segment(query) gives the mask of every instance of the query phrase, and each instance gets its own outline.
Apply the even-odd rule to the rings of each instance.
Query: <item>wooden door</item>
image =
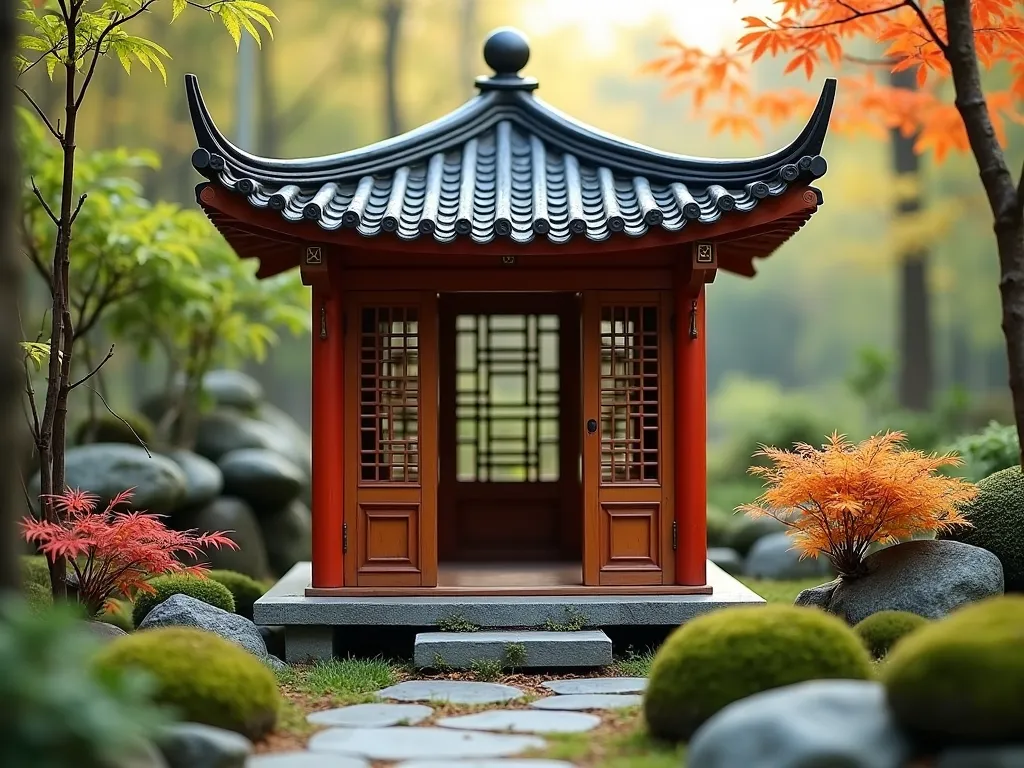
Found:
[[[345,517],[346,583],[355,586],[437,586],[436,520],[437,466],[437,294],[424,292],[369,293],[355,292],[346,296],[346,426],[346,513]]]
[[[574,294],[473,293],[442,295],[440,302],[440,421],[439,549],[441,561],[509,561],[578,559],[581,555],[582,527],[579,500],[579,308]]]
[[[646,292],[592,292],[584,294],[583,342],[583,408],[584,582],[588,585],[652,585],[673,583],[672,485],[670,476],[672,441],[671,392],[671,292]]]

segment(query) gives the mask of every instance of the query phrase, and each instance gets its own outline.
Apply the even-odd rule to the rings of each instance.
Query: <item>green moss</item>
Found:
[[[117,627],[127,632],[134,631],[133,610],[133,603],[123,600],[113,600],[107,608],[96,617],[97,621],[107,623]]]
[[[1024,733],[1024,597],[1009,594],[970,605],[913,633],[897,645],[889,655],[881,674],[890,706],[897,721],[906,731],[929,743],[939,745],[962,742],[1019,742]]]
[[[184,720],[232,730],[257,741],[274,728],[281,702],[274,673],[258,659],[239,646],[214,634],[191,628],[174,627],[149,630],[122,637],[110,643],[99,652],[96,662],[101,670],[140,669],[152,677],[156,686],[155,700],[174,709]]]
[[[874,658],[879,659],[885,657],[896,643],[910,633],[929,623],[928,619],[913,613],[905,611],[885,610],[871,615],[859,622],[854,628]]]
[[[232,594],[226,586],[212,579],[178,574],[171,574],[153,578],[148,583],[155,590],[154,594],[140,593],[136,598],[133,613],[134,626],[138,627],[153,608],[174,594],[183,594],[229,612],[235,612],[235,603]]]
[[[234,600],[235,612],[251,620],[253,619],[253,607],[255,602],[264,595],[267,590],[261,583],[244,574],[228,570],[212,570],[207,573],[207,577],[225,586],[231,593]]]
[[[148,418],[140,414],[122,413],[119,418],[108,413],[99,415],[94,419],[81,422],[75,433],[75,442],[79,445],[94,443],[121,443],[138,445],[140,440],[148,444],[153,438],[156,428]]]
[[[23,588],[23,593],[25,597],[27,605],[32,612],[37,614],[45,611],[53,606],[52,592],[49,586],[45,586],[35,583],[28,583]]]
[[[41,555],[22,555],[20,559],[20,565],[22,584],[26,586],[33,584],[44,586],[48,589],[50,588],[50,578],[48,564],[45,557]]]
[[[989,550],[999,558],[1003,566],[1006,592],[1024,592],[1024,478],[1018,465],[998,472],[982,480],[977,484],[979,492],[975,500],[962,509],[963,515],[973,527],[958,526],[952,530],[940,533],[938,538],[955,540]]]
[[[655,656],[644,698],[644,715],[652,736],[675,741],[687,740],[701,724],[730,703],[767,690],[814,679],[871,679],[872,671],[871,658],[855,633],[841,619],[816,609],[777,605],[725,609],[691,620],[673,632]]]

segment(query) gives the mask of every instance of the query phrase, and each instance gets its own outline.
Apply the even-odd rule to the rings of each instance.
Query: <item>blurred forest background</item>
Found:
[[[539,96],[563,111],[604,130],[669,152],[716,157],[759,155],[790,142],[801,125],[784,126],[759,138],[712,135],[708,124],[692,118],[686,100],[667,98],[664,77],[642,73],[642,65],[660,54],[659,41],[668,33],[715,48],[735,40],[747,4],[763,12],[766,0],[733,3],[722,0],[635,0],[627,4],[596,0],[289,0],[273,4],[280,18],[274,39],[236,54],[220,29],[202,14],[186,14],[167,30],[163,19],[140,19],[135,33],[158,40],[174,53],[165,88],[155,74],[125,78],[111,59],[80,123],[81,146],[150,149],[161,155],[162,166],[144,177],[147,197],[194,205],[194,187],[200,180],[188,161],[194,145],[182,81],[185,73],[196,73],[219,126],[240,146],[266,156],[295,157],[335,153],[369,144],[439,117],[474,95],[473,77],[487,72],[480,51],[488,30],[508,23],[530,37],[532,54],[527,72],[541,81]],[[896,221],[892,215],[893,163],[891,142],[832,135],[825,146],[830,171],[820,183],[826,203],[802,233],[761,265],[754,281],[722,273],[709,291],[709,439],[723,451],[737,444],[748,458],[756,443],[819,438],[836,428],[858,438],[880,426],[879,414],[892,414],[890,427],[904,427],[894,384],[899,317],[899,254],[921,248],[929,252],[928,280],[934,365],[932,418],[957,418],[956,431],[970,431],[995,418],[1010,424],[1004,340],[1000,329],[997,262],[990,221],[972,160],[955,156],[938,165],[923,157],[921,189],[925,211]],[[306,425],[309,419],[309,341],[284,334],[266,362],[253,369],[271,400]],[[125,407],[159,385],[161,373],[121,354],[106,369],[115,404]],[[782,74],[783,62],[757,65],[757,89],[775,90],[796,85],[817,93],[821,79],[804,84]],[[1011,126],[1011,168],[1021,167],[1024,126]]]

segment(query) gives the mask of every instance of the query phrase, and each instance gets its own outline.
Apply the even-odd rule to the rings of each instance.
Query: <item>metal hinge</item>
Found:
[[[689,334],[691,339],[695,339],[698,337],[697,318],[697,311],[698,303],[695,299],[692,303],[690,317],[690,323]]]
[[[672,539],[672,548],[674,551],[677,550],[678,542],[678,526],[677,521],[672,521],[672,531],[671,535]]]
[[[320,329],[319,333],[320,339],[325,340],[328,336],[328,329],[326,304],[322,302],[320,310]]]
[[[348,536],[347,523],[343,523],[343,553],[348,553]]]

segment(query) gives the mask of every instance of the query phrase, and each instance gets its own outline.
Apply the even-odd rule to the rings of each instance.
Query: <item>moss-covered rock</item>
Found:
[[[998,557],[1003,566],[1005,590],[1009,592],[1024,592],[1024,476],[1019,465],[995,473],[977,483],[979,493],[975,499],[960,510],[972,527],[959,526],[939,534],[939,538],[958,541],[988,550]]]
[[[96,443],[122,443],[136,445],[141,441],[145,443],[151,442],[156,430],[152,422],[143,414],[122,413],[120,418],[107,414],[101,414],[92,419],[88,419],[80,423],[75,433],[75,444],[80,445]]]
[[[224,585],[231,593],[234,600],[236,613],[249,619],[253,620],[253,605],[266,591],[264,585],[248,576],[237,572],[226,570],[210,570],[206,576],[211,579]]]
[[[136,598],[132,616],[134,626],[138,627],[153,608],[174,594],[183,594],[229,612],[235,612],[235,603],[231,591],[220,582],[207,578],[178,574],[171,574],[153,578],[148,583],[156,592],[152,594],[140,593]]]
[[[733,702],[764,691],[813,679],[871,679],[872,660],[857,635],[841,620],[818,610],[779,605],[724,609],[692,620],[673,632],[660,649],[653,662],[643,704],[645,720],[653,736],[675,741],[686,740],[709,718]]]
[[[907,731],[930,745],[941,745],[967,742],[1014,743],[1024,740],[1024,596],[1013,595],[993,598],[962,608],[948,617],[918,630],[894,647],[881,673],[890,706],[899,724]]]
[[[927,619],[917,614],[906,611],[887,610],[876,613],[859,622],[854,628],[874,658],[881,659],[887,655],[896,642],[912,632],[929,623]]]
[[[98,653],[96,662],[101,670],[139,669],[149,674],[155,682],[157,702],[173,707],[184,720],[232,730],[256,741],[264,736],[275,726],[280,700],[276,679],[269,668],[241,647],[214,634],[191,628],[161,628],[136,633],[115,640]]]

